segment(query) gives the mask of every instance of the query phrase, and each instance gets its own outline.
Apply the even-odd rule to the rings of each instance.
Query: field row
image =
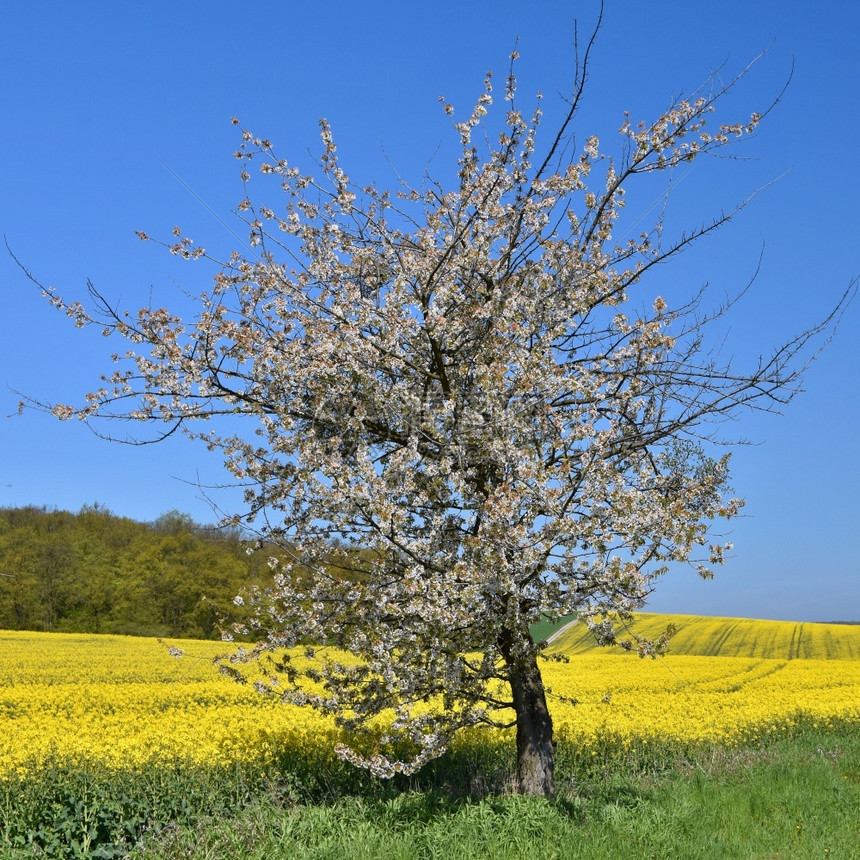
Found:
[[[0,638],[0,773],[21,772],[50,757],[72,760],[94,759],[112,766],[141,764],[154,758],[213,763],[268,759],[284,748],[332,747],[336,739],[332,724],[311,711],[275,702],[218,675],[210,656],[224,646],[200,641],[181,643],[189,655],[178,661],[153,639],[24,633],[1,633]],[[657,741],[682,744],[708,743],[735,744],[792,730],[799,720],[825,727],[848,721],[860,724],[860,662],[670,656],[653,662],[610,651],[575,656],[568,664],[546,663],[544,671],[557,731],[582,748],[609,739],[626,747]]]

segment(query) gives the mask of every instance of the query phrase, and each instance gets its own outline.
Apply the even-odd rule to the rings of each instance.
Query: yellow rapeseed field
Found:
[[[176,660],[156,640],[126,637],[0,631],[0,775],[25,771],[49,758],[98,762],[117,767],[144,764],[155,759],[213,763],[266,760],[284,748],[333,747],[336,735],[332,725],[310,710],[278,704],[217,674],[210,658],[225,647],[213,642],[176,642],[188,655]],[[802,719],[824,726],[845,720],[860,723],[860,661],[674,656],[650,662],[612,650],[574,656],[568,664],[547,663],[544,668],[558,732],[583,746],[608,741],[630,748],[640,743],[738,743],[785,731]]]
[[[266,700],[252,689],[220,676],[210,658],[226,649],[223,643],[192,641],[170,643],[184,648],[189,654],[181,659],[171,658],[165,646],[149,638],[0,631],[0,774],[24,770],[52,756],[77,761],[96,760],[116,767],[142,764],[155,758],[203,763],[265,759],[284,743],[304,747],[310,744],[333,743],[332,726],[312,712]]]
[[[554,693],[577,700],[579,704],[554,707],[556,730],[589,745],[599,739],[616,738],[629,747],[641,742],[695,743],[700,741],[734,745],[790,730],[802,719],[823,727],[846,721],[860,723],[860,661],[795,660],[791,661],[748,658],[718,658],[672,655],[652,661],[612,652],[574,656],[569,664],[549,666],[543,676]]]
[[[674,655],[693,655],[731,657],[750,657],[785,660],[797,659],[860,660],[860,625],[792,622],[754,619],[639,613],[629,628],[629,633],[648,638],[657,638],[670,622],[677,628],[671,639],[670,651]],[[597,648],[593,637],[584,624],[576,624],[566,629],[553,644],[556,649],[568,654],[593,653]],[[619,638],[627,634],[622,629]]]

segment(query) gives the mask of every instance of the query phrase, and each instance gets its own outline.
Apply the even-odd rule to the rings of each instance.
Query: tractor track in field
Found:
[[[556,630],[543,641],[543,644],[549,645],[572,626],[577,623],[577,619],[573,619]]]

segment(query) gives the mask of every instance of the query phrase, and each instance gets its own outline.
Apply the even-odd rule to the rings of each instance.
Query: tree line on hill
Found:
[[[254,585],[264,585],[272,580],[265,552],[248,553],[249,540],[238,528],[220,528],[199,525],[186,515],[174,510],[148,524],[118,516],[96,504],[74,513],[35,507],[0,508],[0,628],[8,629],[205,638],[219,638],[219,619],[237,612],[233,597]]]

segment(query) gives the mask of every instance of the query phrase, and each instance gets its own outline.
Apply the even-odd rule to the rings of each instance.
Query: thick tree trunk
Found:
[[[511,658],[508,662],[514,708],[517,720],[517,769],[518,791],[523,794],[550,796],[554,795],[554,755],[552,719],[548,709],[542,677],[533,648],[528,648],[526,653],[515,656],[509,651]]]

